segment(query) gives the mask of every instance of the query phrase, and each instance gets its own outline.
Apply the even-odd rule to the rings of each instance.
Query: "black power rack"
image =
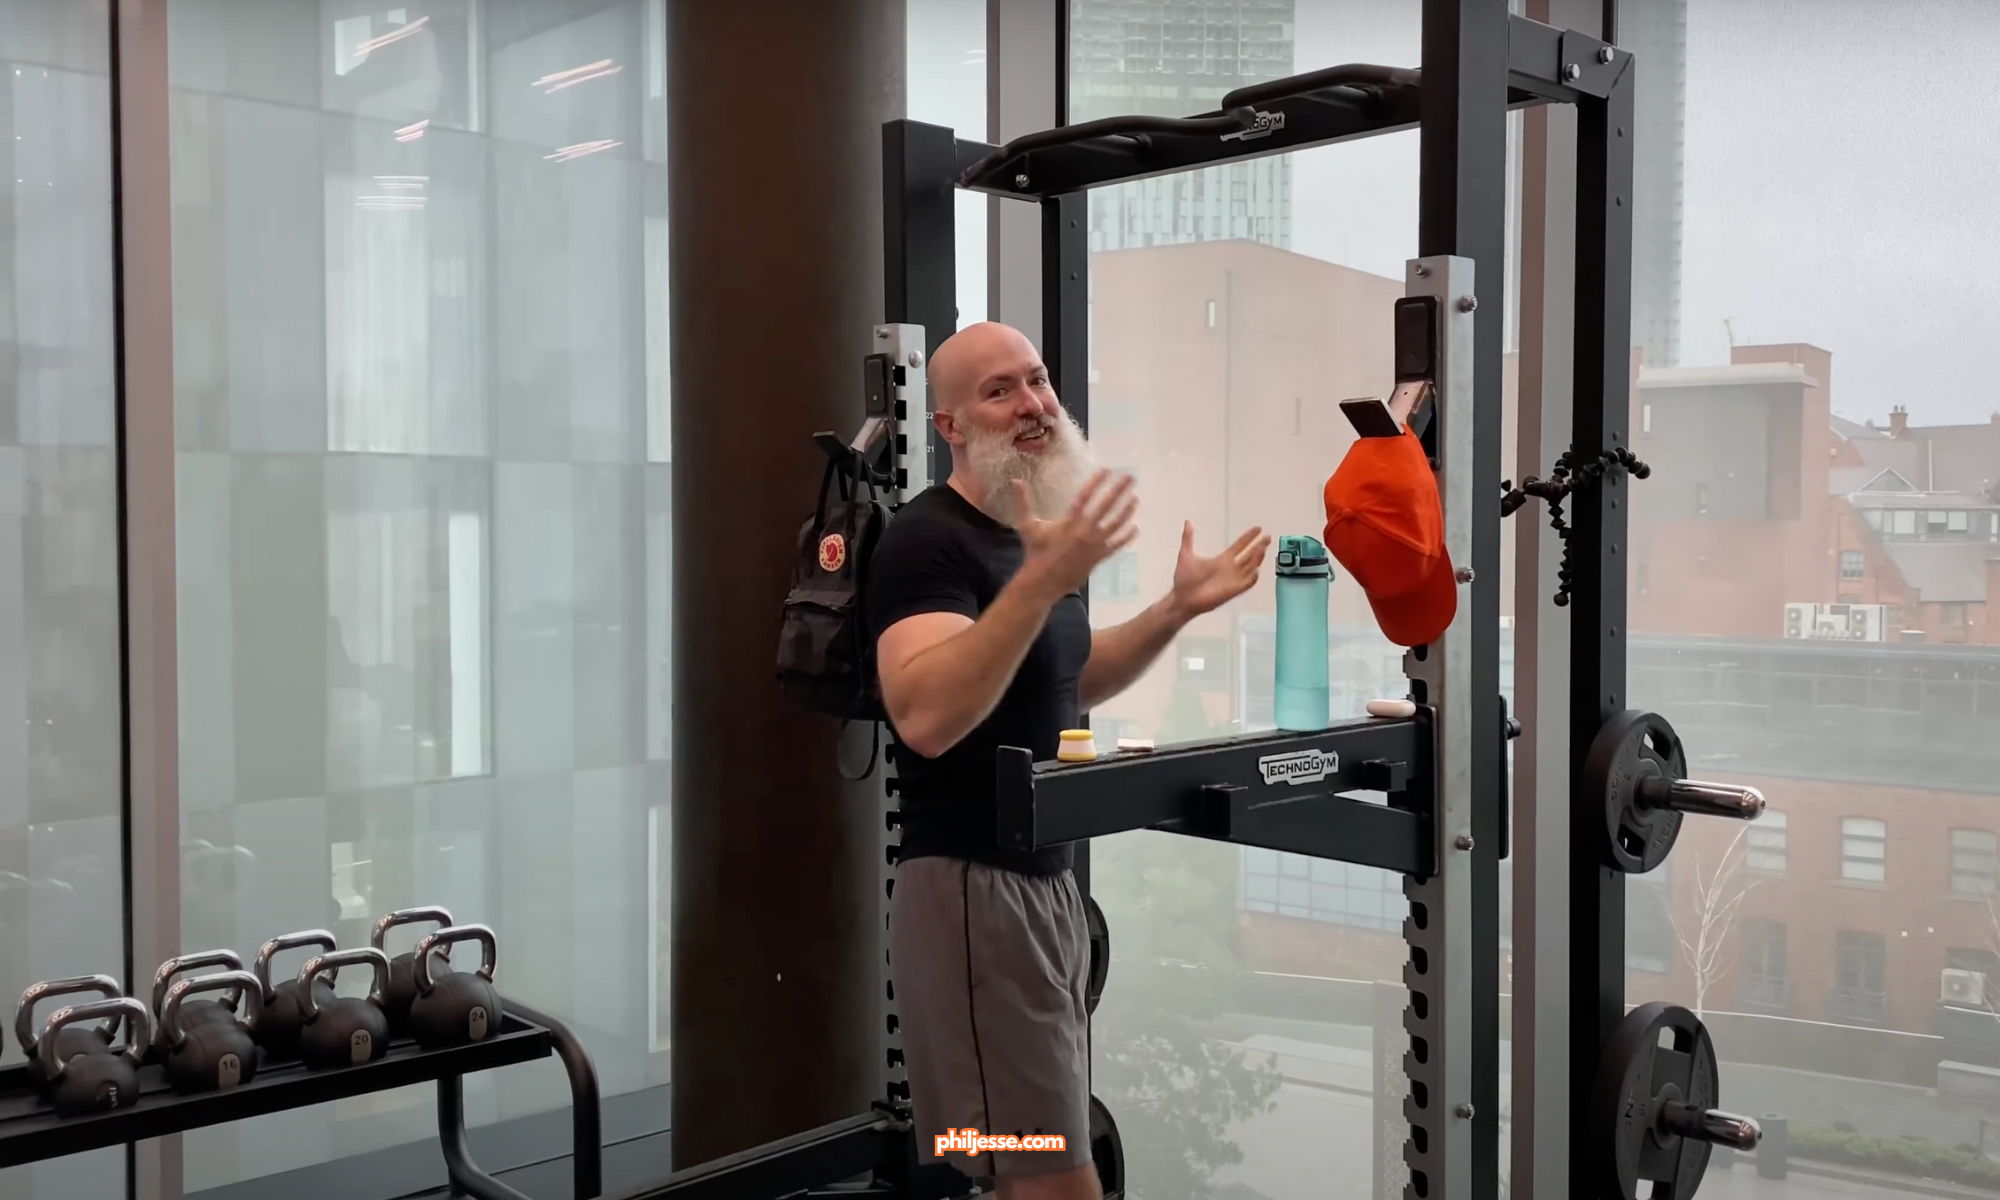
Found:
[[[74,1118],[59,1118],[41,1098],[25,1066],[0,1070],[0,1168],[17,1166],[426,1082],[437,1082],[439,1141],[454,1192],[481,1200],[530,1200],[525,1195],[482,1170],[471,1161],[464,1122],[462,1080],[464,1075],[558,1056],[567,1070],[573,1105],[573,1193],[577,1200],[590,1200],[603,1192],[599,1092],[594,1066],[581,1042],[560,1022],[508,998],[500,1032],[480,1042],[427,1052],[401,1039],[377,1062],[314,1072],[297,1062],[267,1065],[250,1082],[234,1088],[186,1095],[175,1093],[160,1066],[141,1067],[139,1100],[129,1107]]]

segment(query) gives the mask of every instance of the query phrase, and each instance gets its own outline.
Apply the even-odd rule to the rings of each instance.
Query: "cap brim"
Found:
[[[1382,633],[1394,644],[1408,648],[1429,644],[1443,635],[1455,617],[1458,595],[1456,576],[1447,554],[1440,554],[1436,566],[1416,587],[1393,596],[1369,596],[1370,604]]]

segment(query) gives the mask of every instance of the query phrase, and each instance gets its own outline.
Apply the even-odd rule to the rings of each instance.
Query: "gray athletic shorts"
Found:
[[[926,857],[900,863],[891,900],[890,965],[922,1162],[937,1162],[934,1137],[955,1129],[1000,1135],[1062,1134],[1064,1151],[947,1152],[943,1160],[972,1177],[1025,1176],[1072,1169],[1090,1163],[1086,989],[1090,947],[1082,899],[1073,875],[1031,876],[952,858]]]

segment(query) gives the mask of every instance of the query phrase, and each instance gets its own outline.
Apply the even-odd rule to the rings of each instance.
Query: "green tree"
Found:
[[[1214,1171],[1244,1159],[1240,1147],[1227,1136],[1232,1125],[1273,1109],[1279,1081],[1275,1067],[1251,1062],[1244,1052],[1208,1036],[1207,1025],[1228,1011],[1239,976],[1235,949],[1239,852],[1236,846],[1163,833],[1137,832],[1091,843],[1092,888],[1110,930],[1113,965],[1093,1026],[1094,1090],[1116,1119],[1126,1152],[1127,1194],[1135,1200],[1209,1200]],[[1220,736],[1227,730],[1210,719],[1193,689],[1177,688],[1161,732],[1162,744]]]

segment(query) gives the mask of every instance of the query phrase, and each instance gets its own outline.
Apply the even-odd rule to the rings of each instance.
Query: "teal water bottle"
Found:
[[[1320,541],[1306,534],[1280,536],[1276,571],[1277,609],[1275,657],[1275,719],[1278,729],[1289,731],[1315,731],[1330,725],[1328,618],[1331,572],[1328,553]]]

